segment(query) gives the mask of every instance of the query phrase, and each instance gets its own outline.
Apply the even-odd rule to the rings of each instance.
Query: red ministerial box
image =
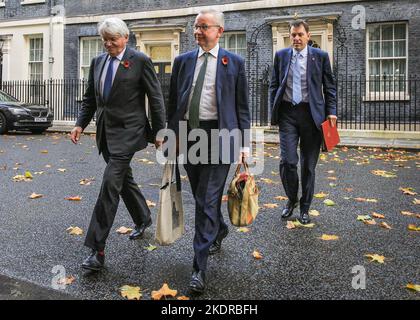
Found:
[[[331,125],[329,120],[327,120],[322,123],[321,128],[322,126],[323,140],[323,151],[329,151],[333,149],[340,141],[340,139],[337,128],[337,123],[333,128]]]

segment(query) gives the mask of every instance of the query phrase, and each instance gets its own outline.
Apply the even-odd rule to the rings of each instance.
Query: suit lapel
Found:
[[[191,89],[193,83],[195,70],[197,62],[199,50],[197,48],[195,51],[191,51],[193,52],[189,55],[188,60],[186,63],[186,78],[188,82],[188,86],[187,86],[189,93]]]
[[[96,68],[94,73],[95,75],[94,82],[95,80],[95,92],[98,92],[99,94],[100,99],[102,100],[102,92],[100,92],[100,83],[104,66],[108,56],[107,54],[103,54],[103,55],[99,57],[100,61],[96,64],[95,68]]]
[[[227,65],[225,66],[222,65],[222,58],[226,56],[226,52],[223,48],[219,48],[218,56],[217,59],[216,80],[216,97],[218,112],[221,105],[222,97],[221,98],[222,86],[223,85],[225,78],[226,80]]]
[[[311,78],[311,73],[314,68],[313,67],[313,63],[315,62],[315,58],[312,49],[312,47],[308,46],[307,64],[306,71],[307,82],[308,90],[309,93],[310,80]]]
[[[282,69],[284,77],[283,78],[281,82],[282,83],[287,80],[288,75],[290,67],[291,61],[292,61],[293,49],[291,48],[290,47],[287,53],[286,59],[283,59],[282,64]]]

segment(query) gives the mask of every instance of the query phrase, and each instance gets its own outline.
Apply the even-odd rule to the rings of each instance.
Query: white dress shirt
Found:
[[[100,83],[100,91],[103,97],[103,90],[106,76],[110,60],[111,60],[111,56],[109,55],[108,54],[106,62],[102,71]],[[126,46],[123,51],[119,54],[113,62],[113,72],[112,83],[113,83],[117,70],[121,62],[126,50]]]
[[[217,120],[218,118],[217,108],[216,89],[217,60],[219,49],[219,43],[214,48],[209,51],[209,53],[204,81],[200,99],[199,116],[199,120]],[[184,118],[188,120],[189,110],[190,105],[198,75],[203,64],[205,59],[203,55],[206,52],[200,47],[196,64],[194,76],[189,98],[188,107]]]

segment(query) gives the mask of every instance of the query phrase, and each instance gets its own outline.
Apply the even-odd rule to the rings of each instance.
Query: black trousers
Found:
[[[318,160],[322,138],[321,131],[316,127],[311,114],[309,103],[301,103],[294,106],[290,103],[283,101],[279,111],[279,129],[281,154],[280,169],[280,175],[286,194],[290,201],[297,203],[298,199],[299,179],[297,169],[299,158],[297,150],[298,144],[300,144],[301,185],[302,189],[302,196],[300,200],[300,212],[307,212],[311,204],[313,198],[315,181],[315,168]]]
[[[131,160],[134,154],[110,154],[106,145],[105,140],[102,145],[102,155],[107,164],[104,173],[100,192],[93,213],[85,240],[85,246],[100,251],[104,250],[106,241],[113,224],[114,219],[118,208],[119,201],[121,196],[135,224],[139,225],[150,220],[151,214],[145,199],[133,177],[130,165]]]
[[[224,221],[221,208],[223,193],[226,181],[230,168],[230,164],[191,164],[188,160],[184,166],[188,176],[195,201],[195,233],[193,243],[194,253],[193,268],[198,271],[199,270],[205,271],[207,267],[207,263],[209,252],[209,248],[222,232],[228,227]],[[209,159],[210,161],[211,155],[210,130],[218,128],[217,121],[202,121],[199,128],[205,130],[209,139],[208,149]],[[194,143],[188,143],[188,150]]]

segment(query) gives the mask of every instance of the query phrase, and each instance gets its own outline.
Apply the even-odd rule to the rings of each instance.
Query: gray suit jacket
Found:
[[[108,101],[104,101],[100,90],[100,80],[104,67],[108,54],[102,54],[92,60],[89,73],[88,86],[84,95],[76,124],[84,129],[89,123],[96,112],[96,120],[97,130],[96,139],[99,151],[101,153],[103,139],[106,138],[108,148],[111,154],[129,154],[145,148],[148,141],[152,142],[158,131],[164,128],[166,119],[162,91],[151,60],[142,53],[127,47],[121,63],[117,69]],[[145,108],[145,95],[147,95],[152,117],[152,129],[150,127]]]

